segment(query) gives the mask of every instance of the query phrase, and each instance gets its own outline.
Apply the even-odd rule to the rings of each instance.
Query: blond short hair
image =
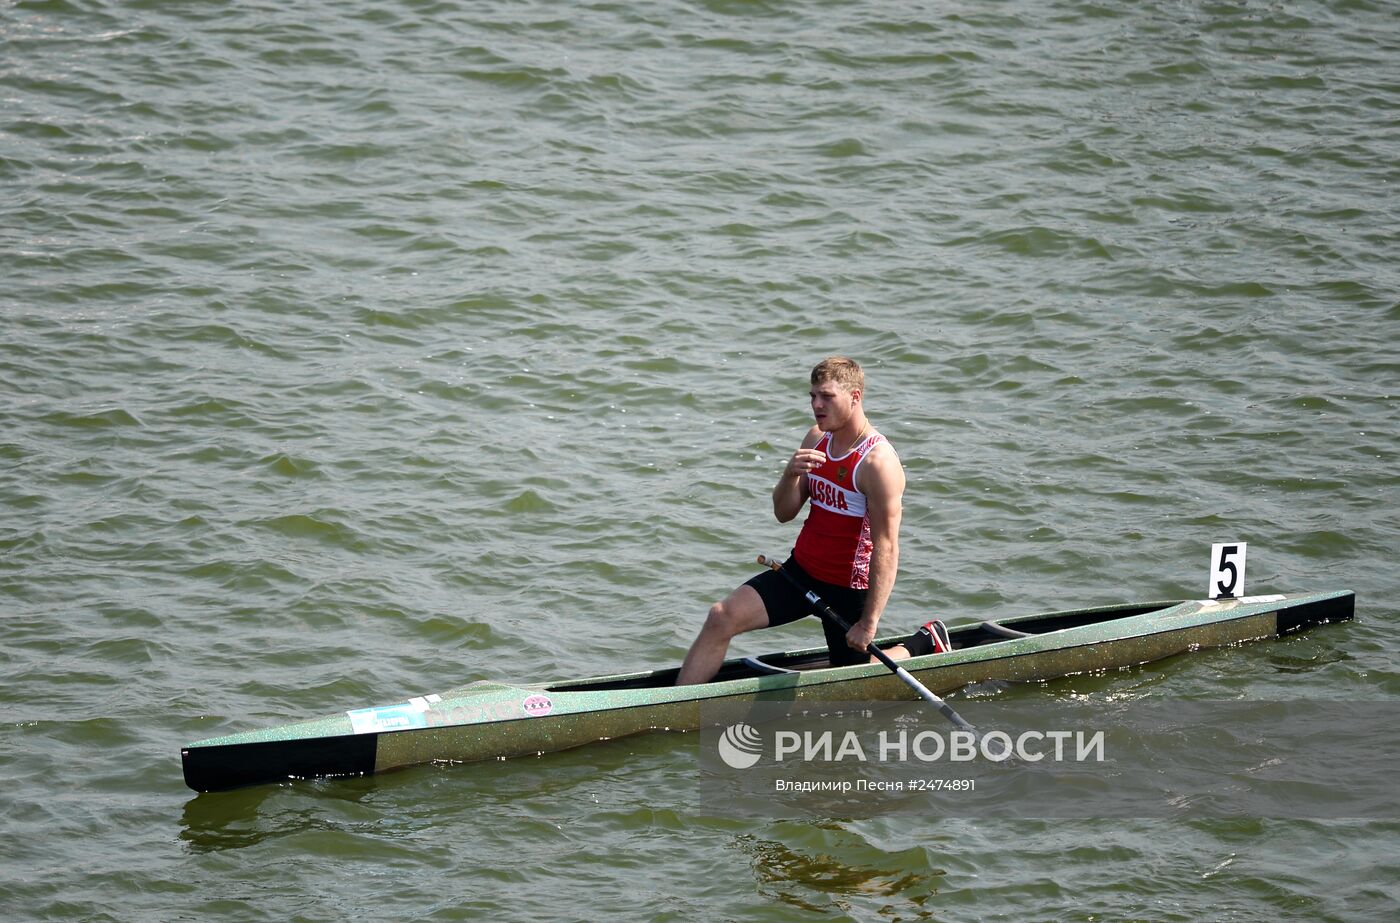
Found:
[[[832,356],[823,360],[812,369],[810,381],[813,386],[828,382],[834,383],[849,391],[860,390],[863,395],[865,388],[864,373],[860,365],[853,360],[842,356]]]

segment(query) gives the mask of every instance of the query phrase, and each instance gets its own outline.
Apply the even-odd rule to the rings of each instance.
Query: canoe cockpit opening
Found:
[[[993,621],[982,621],[981,628],[991,633],[1002,637],[1011,638],[1019,638],[1032,636],[1030,632],[1009,628]]]
[[[950,627],[950,636],[954,650],[1002,642],[1110,621],[1154,612],[1173,604],[1169,601],[1135,606],[1110,607],[1105,609],[1073,612],[1030,618],[1009,619],[1007,624],[996,619]]]
[[[743,665],[747,666],[759,673],[766,674],[783,674],[796,672],[795,670],[784,667],[766,663],[758,657],[744,657],[741,661]]]
[[[1008,619],[1007,623],[991,620],[952,626],[949,631],[954,651],[998,643],[1150,613],[1171,606],[1172,601],[1132,606],[1126,606]],[[830,666],[826,650],[822,648],[744,657],[726,662],[711,682],[784,675],[825,668]],[[659,688],[674,685],[679,668],[661,670],[600,679],[589,679],[558,683],[547,688],[549,692]],[[892,638],[881,641],[882,646],[896,643]]]
[[[818,651],[772,654],[746,657],[726,662],[710,683],[792,673],[829,666],[828,653],[823,649]],[[569,691],[594,691],[667,687],[674,684],[679,672],[677,668],[667,669],[599,680],[583,680],[550,685],[546,691],[552,692]]]

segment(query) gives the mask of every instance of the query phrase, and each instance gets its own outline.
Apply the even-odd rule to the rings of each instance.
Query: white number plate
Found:
[[[1247,544],[1242,542],[1212,544],[1208,599],[1234,598],[1242,596],[1244,589],[1246,554]]]

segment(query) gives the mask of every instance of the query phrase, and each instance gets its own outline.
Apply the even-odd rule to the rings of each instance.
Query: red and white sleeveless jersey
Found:
[[[825,433],[814,448],[828,455],[826,461],[806,476],[811,508],[792,552],[797,562],[810,576],[827,583],[859,589],[868,589],[870,560],[873,548],[867,511],[867,496],[856,488],[856,472],[863,458],[885,438],[874,433],[839,459],[830,457],[831,433]]]

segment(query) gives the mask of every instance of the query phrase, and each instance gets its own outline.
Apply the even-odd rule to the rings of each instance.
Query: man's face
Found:
[[[854,415],[859,398],[859,391],[850,391],[834,381],[824,381],[812,387],[810,391],[811,406],[817,426],[823,431],[829,432],[839,429],[847,423]]]

